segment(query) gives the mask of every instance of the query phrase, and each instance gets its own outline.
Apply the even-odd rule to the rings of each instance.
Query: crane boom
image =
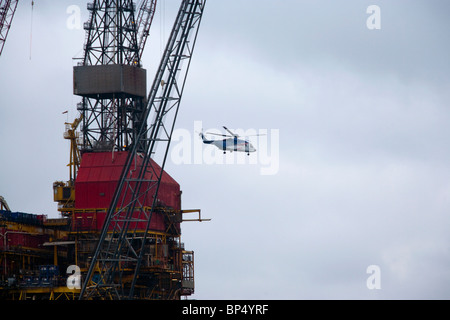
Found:
[[[66,130],[64,134],[64,138],[70,141],[70,162],[68,166],[70,167],[70,180],[73,184],[74,179],[76,178],[79,167],[80,166],[81,156],[78,144],[79,137],[76,131],[83,118],[81,113],[78,118],[75,119],[73,123],[66,123]]]
[[[108,211],[94,255],[92,259],[80,293],[80,299],[93,298],[97,296],[108,297],[115,299],[134,298],[134,289],[138,281],[145,277],[140,272],[142,261],[148,249],[147,237],[152,215],[157,205],[157,196],[185,84],[206,0],[182,0],[172,31],[149,94],[142,124],[137,137],[132,145]],[[163,160],[160,166],[156,165],[151,159],[156,150],[156,144],[163,149]],[[151,209],[145,209],[141,204],[143,198],[153,196]],[[146,230],[136,230],[136,219],[145,219]],[[123,264],[127,264],[127,270],[134,269],[131,273],[125,274]],[[146,145],[144,152],[139,152],[138,145]],[[98,272],[98,277],[92,282],[93,271]],[[141,166],[135,167],[138,158],[142,159]],[[148,127],[146,124],[151,114],[153,119]],[[130,174],[137,170],[137,174]]]
[[[141,58],[144,50],[145,46],[150,30],[156,7],[157,0],[143,0],[141,5],[139,11],[137,19],[138,35],[138,53]]]
[[[12,22],[17,6],[19,0],[0,0],[0,56],[2,52],[12,23]]]

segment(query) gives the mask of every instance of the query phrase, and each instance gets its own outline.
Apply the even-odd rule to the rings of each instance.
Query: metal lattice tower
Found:
[[[2,52],[12,23],[12,22],[17,6],[19,0],[0,0],[0,56]]]
[[[118,151],[127,150],[132,142],[136,141],[137,132],[141,125],[145,107],[146,89],[146,72],[141,65],[141,59],[155,10],[156,0],[142,1],[137,18],[135,14],[136,10],[134,2],[130,0],[95,0],[87,4],[87,8],[90,13],[90,18],[84,25],[86,35],[84,56],[74,69],[74,93],[83,97],[82,102],[78,104],[77,108],[83,115],[83,121],[81,130],[83,139],[81,151]],[[138,149],[143,150],[146,145],[141,145]]]
[[[141,290],[152,280],[152,274],[142,272],[141,267],[143,260],[149,249],[148,233],[152,216],[158,206],[157,197],[178,112],[206,0],[182,0],[182,2],[145,106],[140,119],[140,127],[136,134],[136,140],[130,145],[127,159],[108,211],[97,246],[81,289],[80,299],[104,298],[119,299],[137,299],[136,286]],[[162,165],[158,166],[152,160],[157,144],[163,155]],[[145,208],[143,204],[149,197],[153,197],[151,208]],[[136,225],[144,220],[146,226],[146,230],[137,230]],[[149,125],[145,124],[150,120]]]

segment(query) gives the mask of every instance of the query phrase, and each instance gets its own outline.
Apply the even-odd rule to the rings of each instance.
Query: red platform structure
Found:
[[[84,154],[82,160],[75,183],[75,207],[72,226],[73,231],[88,231],[101,230],[105,220],[106,213],[126,162],[128,154],[125,150],[121,152],[114,152],[88,153]],[[180,185],[168,174],[164,171],[161,181],[158,193],[158,205],[174,212],[181,212],[181,194]],[[151,217],[150,230],[159,231],[163,231],[167,230],[167,224],[164,218],[164,213],[156,210]],[[139,199],[144,207],[150,208],[153,202],[153,198],[156,188],[152,188]],[[138,155],[135,160],[132,170],[128,174],[133,178],[141,168],[142,164],[142,158]],[[137,229],[145,229],[146,221],[136,222],[132,227],[137,227]],[[145,182],[142,186],[141,190],[147,190],[151,182]],[[160,170],[160,167],[151,159],[152,163],[152,167]],[[151,180],[151,172],[146,173],[146,179]],[[136,217],[141,213],[136,211]],[[179,229],[179,222],[177,226]]]

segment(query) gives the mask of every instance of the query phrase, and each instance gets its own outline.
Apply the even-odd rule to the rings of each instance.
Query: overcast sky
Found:
[[[202,209],[202,217],[211,218],[211,222],[183,224],[183,242],[195,253],[196,299],[448,299],[450,295],[450,124],[449,2],[445,0],[314,0],[208,0],[177,123],[177,138],[165,169],[182,185],[184,209]],[[76,117],[76,104],[81,100],[72,94],[72,58],[81,55],[85,37],[84,29],[69,28],[67,8],[77,4],[81,9],[81,24],[88,19],[85,1],[62,1],[36,0],[32,16],[31,1],[20,1],[0,63],[0,194],[6,198],[12,210],[58,217],[56,204],[52,200],[52,181],[68,179],[69,144],[62,136],[65,121]],[[264,137],[250,139],[259,152],[241,158],[215,151],[213,146],[201,145],[199,155],[197,129],[220,130],[223,125],[233,129],[269,133]],[[160,0],[143,61],[151,84],[165,39],[168,35],[180,1]],[[369,30],[367,8],[374,3],[381,9],[381,29]],[[367,268],[372,265],[379,266],[381,288],[369,290]]]

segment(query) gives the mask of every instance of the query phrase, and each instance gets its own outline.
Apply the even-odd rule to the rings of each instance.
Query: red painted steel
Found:
[[[107,209],[109,206],[128,156],[127,152],[103,152],[99,153],[85,153],[82,158],[75,184],[75,208],[85,210],[85,212],[74,214],[72,226],[74,230],[101,230],[104,221],[106,213],[97,211],[86,210],[87,209]],[[158,203],[176,210],[181,210],[181,196],[180,185],[168,174],[164,171],[161,181],[160,187],[158,193]],[[162,213],[155,212],[152,217],[150,228],[151,230],[164,231],[167,227]],[[151,207],[155,188],[151,188],[153,189],[140,199],[144,206]],[[138,155],[130,173],[132,177],[136,177],[139,169],[142,165],[142,158]],[[159,172],[162,168],[152,160],[152,166]],[[146,222],[138,222],[137,228],[141,229],[145,228]],[[149,183],[145,182],[142,186],[141,190],[148,188]],[[151,174],[148,172],[145,178],[151,180]],[[136,212],[134,217],[138,217],[139,212]],[[137,226],[132,224],[131,228]]]
[[[42,247],[42,243],[49,241],[49,236],[44,234],[31,234],[29,233],[10,230],[5,230],[1,233],[3,238],[0,244],[0,249],[5,250],[10,250],[14,248],[18,248],[19,247],[23,248],[46,249]]]

